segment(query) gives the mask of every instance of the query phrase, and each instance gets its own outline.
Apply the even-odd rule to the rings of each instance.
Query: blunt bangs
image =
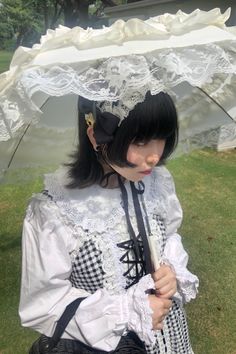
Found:
[[[143,103],[137,104],[134,109],[130,112],[129,116],[123,120],[121,124],[117,129],[114,135],[114,139],[108,144],[100,145],[101,148],[96,154],[87,135],[87,125],[85,121],[85,113],[89,112],[93,112],[92,108],[93,102],[86,100],[86,107],[79,107],[79,143],[76,151],[71,155],[72,161],[66,164],[69,168],[68,174],[71,180],[67,187],[72,188],[84,188],[95,183],[101,183],[104,177],[104,173],[101,161],[116,165],[122,167],[134,167],[127,160],[127,152],[131,143],[143,142],[147,142],[152,139],[166,139],[165,146],[161,159],[158,164],[163,163],[171,154],[177,145],[178,139],[178,126],[177,115],[174,103],[168,94],[162,92],[153,96],[148,92]]]
[[[127,153],[130,143],[147,142],[153,139],[161,139],[166,140],[164,151],[160,161],[161,162],[171,155],[177,145],[178,139],[178,122],[176,109],[172,99],[167,93],[162,92],[153,96],[148,92],[143,102],[137,104],[127,117],[122,122],[115,134],[114,140],[106,146],[106,159],[109,163],[117,165],[121,167],[132,166],[127,160]]]

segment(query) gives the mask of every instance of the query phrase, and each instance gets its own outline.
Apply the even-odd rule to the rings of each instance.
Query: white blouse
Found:
[[[46,176],[45,187],[50,197],[40,194],[34,195],[28,207],[23,228],[22,253],[22,272],[21,295],[19,311],[23,326],[30,327],[48,336],[52,335],[58,320],[68,304],[79,297],[85,297],[66,329],[63,338],[77,339],[97,348],[106,351],[114,350],[123,334],[128,330],[134,330],[146,344],[151,344],[156,340],[152,328],[152,312],[149,306],[148,297],[145,291],[154,287],[153,281],[150,275],[146,275],[136,284],[125,290],[126,280],[124,276],[125,266],[120,260],[123,251],[116,244],[129,239],[125,215],[122,205],[120,189],[104,189],[97,185],[91,186],[84,189],[69,189],[65,187],[66,182],[65,171],[59,170],[55,174]],[[178,301],[185,302],[189,301],[197,295],[198,278],[187,270],[188,256],[182,245],[181,238],[177,231],[182,219],[182,211],[176,195],[172,177],[164,166],[155,168],[151,175],[144,178],[145,189],[144,198],[151,228],[156,237],[156,246],[163,261],[171,265],[175,270],[178,282],[178,292],[175,297]],[[73,263],[87,240],[92,240],[100,255],[103,274],[102,287],[94,292],[72,286],[70,279]],[[167,239],[163,252],[161,252],[160,231],[156,222],[156,215],[162,218],[165,226]],[[129,183],[125,183],[129,202],[129,212],[131,221],[135,231],[137,231],[135,215]]]

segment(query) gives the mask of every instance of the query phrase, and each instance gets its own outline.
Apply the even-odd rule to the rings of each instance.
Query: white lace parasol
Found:
[[[176,15],[167,14],[144,21],[133,19],[127,21],[119,20],[109,27],[85,30],[79,27],[71,29],[61,26],[54,31],[50,29],[39,44],[34,45],[32,49],[20,47],[14,54],[9,71],[0,75],[0,141],[5,142],[0,144],[0,153],[4,155],[5,164],[28,125],[41,139],[45,138],[45,147],[51,144],[53,150],[64,149],[66,131],[73,138],[74,126],[76,126],[76,106],[77,96],[81,95],[89,99],[99,101],[106,100],[109,107],[109,101],[120,100],[119,105],[115,106],[115,112],[122,120],[137,103],[142,101],[148,89],[154,94],[164,90],[174,97],[178,111],[180,122],[180,149],[184,150],[192,145],[199,147],[215,144],[216,132],[212,130],[227,122],[236,117],[235,93],[236,89],[236,27],[225,27],[225,21],[230,17],[230,9],[221,15],[219,8],[206,12],[197,10],[190,14],[178,11]],[[32,138],[27,138],[33,146],[38,143]],[[55,162],[55,153],[51,157]],[[54,95],[59,99],[51,99]],[[71,116],[73,122],[69,122]],[[48,159],[50,153],[46,153]]]

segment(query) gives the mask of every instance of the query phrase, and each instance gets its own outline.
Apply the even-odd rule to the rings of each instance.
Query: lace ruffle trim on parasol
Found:
[[[6,141],[17,135],[30,121],[40,121],[40,108],[43,103],[42,96],[46,99],[50,96],[63,96],[69,94],[81,95],[91,100],[104,101],[120,101],[119,105],[114,106],[114,113],[122,118],[127,116],[130,110],[139,102],[143,101],[146,93],[149,89],[153,95],[161,91],[167,91],[174,96],[180,113],[180,124],[183,140],[208,129],[213,129],[224,123],[220,123],[212,119],[209,125],[205,123],[206,114],[202,117],[197,108],[194,114],[188,114],[185,107],[191,105],[196,96],[195,92],[191,97],[180,97],[176,90],[177,86],[186,83],[194,87],[210,87],[210,94],[216,98],[226,97],[228,88],[235,89],[236,55],[236,38],[234,28],[229,30],[224,24],[229,15],[229,11],[222,15],[218,9],[207,12],[197,10],[189,15],[179,12],[175,15],[167,14],[144,21],[133,19],[126,22],[120,20],[110,27],[97,30],[90,29],[84,30],[78,27],[71,29],[61,27],[54,31],[48,31],[47,35],[42,37],[41,44],[35,45],[32,49],[20,48],[15,52],[10,71],[1,75],[0,90],[0,141]],[[110,47],[111,43],[115,50],[112,58]],[[90,52],[95,51],[90,59],[85,61]],[[73,57],[75,49],[78,55]],[[195,127],[192,131],[192,122]],[[121,51],[124,55],[120,56]]]
[[[28,123],[34,117],[37,121],[40,117],[40,109],[31,99],[38,92],[43,92],[50,96],[62,96],[71,93],[83,96],[93,100],[104,101],[111,101],[120,100],[120,104],[114,107],[114,113],[120,117],[126,117],[131,109],[139,102],[143,101],[146,93],[149,89],[153,95],[163,90],[176,95],[172,90],[178,85],[186,81],[192,86],[202,86],[206,83],[211,83],[211,94],[216,97],[224,92],[224,87],[214,86],[214,74],[226,75],[236,73],[234,58],[222,48],[212,43],[206,47],[198,48],[183,48],[175,50],[168,49],[159,53],[155,53],[144,55],[134,55],[127,57],[110,58],[95,68],[90,68],[83,73],[79,73],[79,64],[68,66],[58,65],[51,68],[36,67],[25,70],[22,74],[15,87],[11,87],[8,93],[0,98],[0,140],[4,141],[10,139],[16,134],[20,127]],[[177,95],[177,106],[181,107],[183,101],[179,100]],[[226,88],[229,83],[223,80]]]

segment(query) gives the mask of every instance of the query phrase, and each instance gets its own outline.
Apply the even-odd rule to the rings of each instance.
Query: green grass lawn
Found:
[[[8,70],[9,68],[9,64],[11,60],[13,53],[14,52],[0,50],[0,73],[1,73]]]
[[[189,268],[200,277],[200,286],[198,298],[186,306],[191,336],[195,354],[235,354],[236,332],[236,304],[235,300],[236,286],[235,277],[236,267],[235,256],[236,202],[236,185],[235,181],[236,171],[236,151],[221,153],[206,150],[177,158],[169,163],[169,167],[175,178],[177,192],[184,210],[184,221],[181,230],[184,244],[190,255]],[[21,229],[26,205],[32,193],[41,190],[42,183],[39,178],[30,183],[19,185],[0,185],[0,282],[1,286],[0,299],[0,354],[26,354],[31,343],[38,335],[29,330],[21,328],[17,313],[19,297],[21,244]]]
[[[190,269],[198,275],[200,279],[199,297],[195,301],[186,306],[189,319],[191,336],[195,354],[236,354],[236,315],[236,304],[235,300],[236,286],[235,278],[236,266],[235,258],[236,250],[235,234],[236,226],[236,181],[236,150],[223,153],[204,151],[185,156],[171,162],[170,169],[174,173],[177,191],[184,211],[184,220],[181,232],[184,236],[183,241],[190,255]]]

